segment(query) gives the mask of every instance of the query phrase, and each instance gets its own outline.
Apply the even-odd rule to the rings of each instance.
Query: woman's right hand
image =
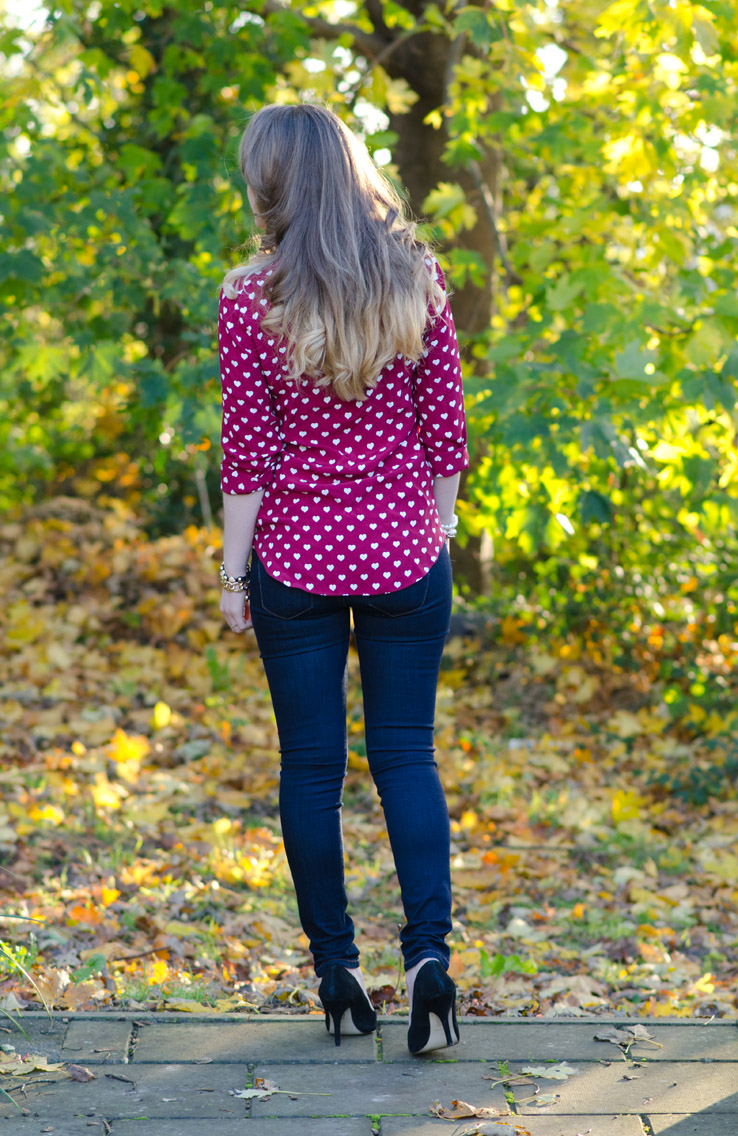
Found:
[[[238,634],[253,627],[250,612],[250,605],[246,600],[243,592],[234,592],[223,589],[220,604],[220,609],[229,628]]]

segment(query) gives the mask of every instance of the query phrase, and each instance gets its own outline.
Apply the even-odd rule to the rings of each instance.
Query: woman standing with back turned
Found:
[[[368,763],[384,810],[406,921],[400,937],[411,1009],[408,1043],[411,1053],[427,1052],[459,1041],[446,937],[451,929],[449,814],[434,759],[435,697],[442,651],[449,628],[453,579],[447,539],[455,532],[454,508],[460,472],[468,463],[458,346],[441,270],[404,215],[401,201],[361,144],[334,113],[321,105],[265,106],[252,117],[241,142],[240,161],[254,215],[263,235],[260,253],[226,275],[220,300],[219,331],[223,409],[224,552],[221,611],[234,632],[254,628],[275,711],[281,750],[280,817],[302,925],[309,940],[328,1030],[336,1036],[372,1032],[377,1017],[366,993],[345,892],[341,808],[347,762],[346,681],[351,612],[361,672]]]

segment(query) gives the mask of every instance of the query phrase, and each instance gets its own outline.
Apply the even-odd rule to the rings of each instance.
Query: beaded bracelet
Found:
[[[454,538],[456,535],[458,524],[458,516],[454,513],[452,516],[451,521],[447,523],[442,523],[439,525],[447,538]]]
[[[225,571],[224,561],[220,566],[219,572],[220,580],[223,589],[233,592],[245,592],[247,600],[249,597],[249,579],[248,570],[245,575],[237,576],[229,576]]]

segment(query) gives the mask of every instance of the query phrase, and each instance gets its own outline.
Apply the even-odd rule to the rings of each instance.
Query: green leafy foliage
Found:
[[[4,49],[8,57],[0,135],[0,160],[6,199],[1,231],[6,250],[0,260],[0,291],[9,319],[3,354],[0,496],[7,503],[18,497],[19,473],[27,495],[43,493],[45,483],[62,481],[82,464],[127,452],[142,466],[145,497],[164,477],[176,484],[191,477],[198,444],[216,441],[218,396],[214,314],[219,280],[248,229],[234,149],[250,108],[264,100],[281,67],[308,43],[298,18],[267,23],[254,12],[238,13],[227,3],[204,8],[187,0],[165,9],[153,0],[135,7],[105,2],[93,9],[75,0],[63,12],[48,7],[43,24],[27,34],[6,34]],[[211,489],[218,484],[213,467],[210,472]]]
[[[663,570],[677,560],[684,569],[726,533],[734,534],[738,507],[734,451],[736,425],[736,219],[738,184],[730,99],[736,88],[736,28],[723,9],[676,3],[654,23],[644,7],[616,3],[608,6],[562,4],[532,19],[532,5],[504,5],[505,34],[460,59],[445,114],[452,134],[446,155],[453,170],[463,164],[454,140],[468,136],[497,149],[501,157],[496,221],[507,262],[501,265],[490,332],[474,343],[469,408],[474,459],[461,516],[469,534],[492,533],[499,578],[523,564],[527,587],[539,576],[541,562],[571,565],[570,584],[577,565],[616,565],[626,577],[648,565]],[[449,214],[447,194],[428,201],[445,233]],[[463,9],[458,19],[480,27],[483,13]]]
[[[492,535],[496,561],[489,585],[575,590],[588,572],[612,571],[617,586],[635,589],[638,573],[657,579],[713,571],[718,540],[734,541],[738,503],[738,465],[735,458],[738,309],[734,286],[738,256],[738,160],[733,142],[738,36],[729,8],[678,1],[652,12],[644,5],[579,3],[407,7],[387,0],[381,6],[387,55],[376,56],[377,11],[359,3],[350,19],[334,5],[193,3],[127,5],[70,0],[25,31],[6,17],[1,42],[6,61],[0,128],[0,174],[4,191],[0,291],[8,328],[0,352],[0,501],[43,496],[83,471],[100,487],[137,493],[154,534],[201,518],[202,493],[217,498],[218,391],[214,336],[216,291],[224,269],[236,259],[250,223],[236,160],[236,142],[250,111],[267,101],[327,100],[396,171],[403,141],[395,128],[423,97],[403,61],[405,49],[446,45],[445,99],[416,119],[416,142],[441,130],[447,171],[416,203],[448,250],[447,275],[456,290],[493,285],[490,318],[468,338],[465,359],[472,465],[459,506],[463,540]],[[483,224],[494,226],[497,256],[491,265],[473,241]],[[734,607],[735,585],[726,578],[724,596]]]
[[[480,973],[483,978],[494,977],[509,973],[518,973],[532,975],[537,974],[537,966],[532,960],[522,959],[517,955],[506,956],[496,952],[491,958],[485,950],[480,949]]]

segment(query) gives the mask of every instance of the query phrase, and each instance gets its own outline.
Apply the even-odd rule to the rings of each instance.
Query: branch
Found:
[[[386,44],[377,56],[371,59],[366,70],[360,74],[359,78],[345,93],[346,99],[352,110],[357,98],[368,78],[376,67],[383,65],[384,61],[400,46],[415,36],[433,30],[427,25],[419,25],[411,29],[407,29],[395,39]]]
[[[375,32],[384,34],[385,38],[391,36],[391,31],[384,19],[383,10],[381,0],[365,0],[365,5],[366,10]]]
[[[455,69],[461,61],[467,38],[466,33],[462,33],[451,42],[448,53],[444,77],[443,98],[443,106],[448,105],[450,87],[453,80]]]
[[[468,167],[480,192],[486,215],[494,236],[498,253],[504,270],[510,281],[517,284],[522,284],[522,279],[510,263],[505,236],[498,230],[495,213],[495,203],[488,185],[485,180],[480,165],[475,159],[468,161]]]
[[[372,58],[378,56],[386,46],[384,39],[378,35],[367,32],[357,25],[344,23],[333,23],[319,17],[309,17],[296,12],[316,37],[330,40],[337,39],[346,34],[350,35],[363,53]],[[265,0],[262,9],[262,15],[280,15],[293,10],[277,0]]]

